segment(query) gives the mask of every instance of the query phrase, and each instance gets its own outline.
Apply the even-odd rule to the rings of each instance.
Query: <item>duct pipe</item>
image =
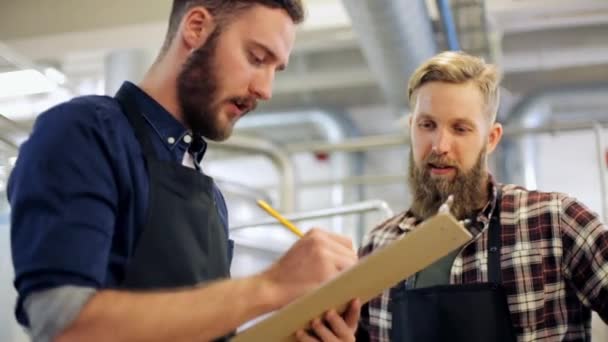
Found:
[[[407,104],[407,80],[416,68],[423,62],[437,53],[437,48],[430,17],[424,0],[344,0],[343,4],[351,18],[353,29],[358,36],[365,58],[381,87],[390,105],[400,114]]]

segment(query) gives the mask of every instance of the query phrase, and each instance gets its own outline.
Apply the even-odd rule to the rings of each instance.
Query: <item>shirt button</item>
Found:
[[[174,144],[175,142],[175,138],[173,137],[169,137],[167,140],[169,144]]]
[[[189,135],[185,135],[183,139],[185,143],[190,144],[192,141],[192,137]]]

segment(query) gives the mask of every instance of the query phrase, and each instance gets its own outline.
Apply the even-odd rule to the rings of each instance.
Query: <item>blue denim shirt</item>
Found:
[[[127,119],[116,100],[106,96],[84,96],[56,106],[41,114],[36,121],[31,136],[21,147],[18,159],[9,180],[7,193],[11,208],[11,233],[12,255],[15,271],[15,286],[18,292],[17,319],[27,326],[27,320],[22,307],[23,299],[34,291],[66,285],[75,285],[96,288],[116,287],[122,277],[127,260],[133,253],[139,233],[144,224],[148,205],[149,181],[141,148]],[[180,164],[189,146],[186,128],[159,104],[134,84],[125,81],[123,87],[134,96],[149,127],[150,137],[160,160],[174,161]],[[221,192],[215,187],[217,208],[224,227],[228,231],[227,209]],[[207,145],[203,143],[201,148],[203,153]]]

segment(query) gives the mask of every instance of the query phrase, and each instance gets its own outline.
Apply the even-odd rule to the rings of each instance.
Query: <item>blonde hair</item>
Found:
[[[489,114],[492,124],[496,119],[499,102],[499,88],[500,76],[498,70],[494,65],[485,63],[484,59],[461,52],[447,51],[439,54],[433,57],[417,68],[409,80],[408,89],[408,99],[410,104],[410,108],[414,108],[416,103],[415,92],[425,84],[433,81],[461,84],[469,82],[473,82],[479,89],[483,95],[487,113]]]

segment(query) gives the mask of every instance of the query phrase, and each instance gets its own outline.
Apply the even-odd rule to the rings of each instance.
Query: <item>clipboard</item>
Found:
[[[244,342],[267,341],[288,342],[295,341],[295,332],[300,329],[309,327],[309,322],[331,309],[343,312],[350,301],[355,298],[360,298],[363,304],[389,288],[419,271],[468,242],[473,237],[450,213],[440,213],[419,224],[413,231],[362,259],[357,264],[316,289],[304,295],[276,312],[268,318],[244,330],[231,339],[232,342]]]

